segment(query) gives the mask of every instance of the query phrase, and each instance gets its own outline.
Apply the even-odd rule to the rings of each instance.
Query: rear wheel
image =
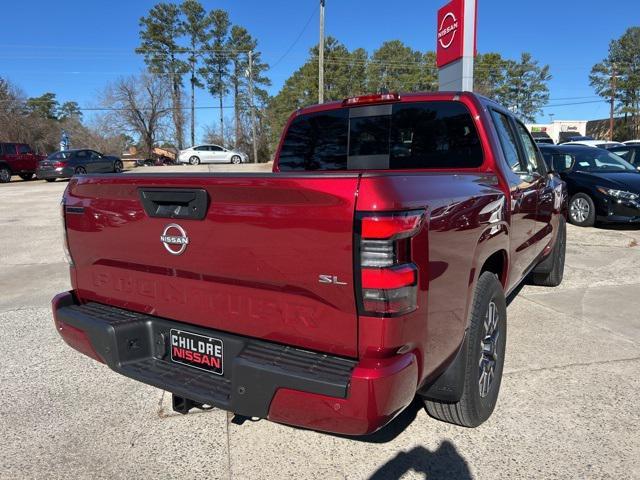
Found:
[[[476,427],[488,419],[496,405],[501,382],[504,361],[506,341],[506,303],[503,289],[496,275],[490,272],[483,272],[477,283],[471,312],[470,323],[466,345],[466,359],[463,394],[458,402],[444,402],[425,399],[424,404],[429,415],[439,420],[467,427]]]
[[[85,168],[81,166],[75,168],[74,174],[78,175],[82,175],[87,173]]]
[[[19,176],[22,180],[27,181],[29,181],[33,178],[34,174],[32,173],[26,173],[24,174],[19,174]]]
[[[114,166],[113,169],[114,173],[121,173],[123,170],[123,163],[120,161],[118,160],[114,162]]]
[[[533,284],[542,286],[555,287],[560,285],[563,279],[563,275],[565,262],[566,246],[566,223],[564,218],[560,217],[556,241],[552,251],[546,259],[536,266],[533,272]]]
[[[6,183],[10,182],[11,178],[11,172],[9,168],[5,166],[0,166],[0,183]]]
[[[200,164],[200,160],[199,157],[195,156],[193,156],[189,158],[189,164],[195,166]]]
[[[569,203],[569,219],[571,223],[577,226],[586,227],[593,226],[595,223],[595,205],[592,199],[589,195],[582,193],[576,193],[571,199]]]
[[[234,164],[240,164],[241,162],[241,158],[239,156],[235,155],[231,157],[231,163]]]

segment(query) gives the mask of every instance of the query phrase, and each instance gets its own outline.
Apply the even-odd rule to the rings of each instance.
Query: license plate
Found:
[[[205,336],[171,328],[170,333],[170,355],[173,362],[185,365],[219,375],[223,375],[223,342],[219,339]]]

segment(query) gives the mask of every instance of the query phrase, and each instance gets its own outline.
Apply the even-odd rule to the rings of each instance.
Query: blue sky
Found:
[[[150,0],[113,0],[107,1],[51,0],[7,0],[3,10],[5,17],[0,38],[0,76],[6,76],[21,87],[29,97],[49,91],[55,92],[61,101],[75,100],[85,107],[96,106],[99,93],[106,84],[119,76],[135,74],[143,68],[142,59],[133,52],[138,43],[138,21],[156,1]],[[566,103],[591,102],[598,100],[588,83],[588,74],[592,65],[606,56],[609,41],[622,35],[629,26],[640,25],[640,8],[637,0],[594,1],[544,0],[531,1],[479,0],[478,52],[496,51],[509,58],[516,58],[524,51],[530,51],[542,64],[549,64],[553,78],[550,84],[552,107],[547,108],[538,120],[547,122],[552,112],[555,119],[588,119],[605,118],[608,114],[608,105],[603,102],[561,106]],[[317,0],[262,0],[202,0],[207,9],[222,8],[229,12],[232,22],[244,26],[257,38],[265,61],[275,65],[270,74],[273,82],[272,93],[276,92],[288,76],[303,63],[317,38],[318,25]],[[417,0],[327,0],[326,33],[334,36],[351,48],[363,47],[370,52],[386,40],[399,39],[416,49],[431,50],[435,49],[436,10],[447,1]],[[216,111],[204,110],[197,113],[199,135],[205,123],[215,122]],[[198,92],[197,105],[214,105],[213,100],[204,92]]]

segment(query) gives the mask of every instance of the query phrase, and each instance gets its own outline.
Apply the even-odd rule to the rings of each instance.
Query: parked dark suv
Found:
[[[60,151],[52,154],[40,163],[37,170],[37,178],[44,179],[49,182],[53,182],[58,178],[69,178],[76,174],[97,173],[118,173],[122,171],[123,165],[120,158],[113,156],[106,156],[93,150],[83,149],[73,150]]]

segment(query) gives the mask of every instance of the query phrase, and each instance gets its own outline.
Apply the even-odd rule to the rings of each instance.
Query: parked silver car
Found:
[[[246,154],[233,150],[229,150],[221,146],[209,144],[192,147],[179,152],[177,162],[180,163],[187,163],[193,165],[197,165],[201,163],[230,163],[235,164],[246,163],[248,159]]]

